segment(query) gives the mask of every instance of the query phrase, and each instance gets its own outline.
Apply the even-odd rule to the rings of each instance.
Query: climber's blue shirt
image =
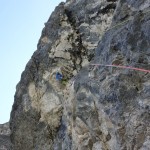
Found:
[[[58,71],[56,74],[56,80],[61,80],[63,78],[62,73],[61,75]]]

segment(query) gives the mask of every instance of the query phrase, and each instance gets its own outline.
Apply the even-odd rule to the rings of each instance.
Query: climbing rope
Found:
[[[150,70],[143,69],[141,68],[137,68],[129,66],[115,65],[116,64],[111,65],[97,64],[89,64],[93,66],[98,66],[111,67],[115,67],[125,69],[129,69],[143,72],[150,73]]]
[[[97,64],[90,64],[93,66],[100,66],[111,67],[115,67],[125,69],[130,69],[138,71],[147,72],[145,73],[150,73],[150,70],[148,70],[140,68],[133,67],[129,66],[115,65],[116,64],[111,65]],[[134,17],[131,17],[126,20],[113,26],[107,30],[106,31],[106,32],[119,26],[122,25],[127,22],[134,19],[132,18]],[[145,9],[147,10],[142,12],[143,14],[150,13],[150,10]]]

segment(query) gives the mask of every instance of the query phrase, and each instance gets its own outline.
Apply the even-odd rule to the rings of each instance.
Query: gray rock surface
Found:
[[[0,124],[0,150],[10,150],[11,148],[10,134],[9,123],[4,123],[6,124]]]
[[[14,150],[48,150],[50,149],[59,150],[149,150],[150,142],[150,73],[126,69],[97,66],[91,64],[113,64],[131,66],[150,70],[150,4],[149,0],[100,0],[69,0],[65,3],[61,3],[55,10],[45,25],[40,39],[38,43],[37,48],[22,74],[21,79],[16,88],[15,99],[10,118],[11,139]],[[55,77],[57,71],[63,73],[63,81],[57,81]]]

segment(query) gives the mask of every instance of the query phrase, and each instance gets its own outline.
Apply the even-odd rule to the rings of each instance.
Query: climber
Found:
[[[61,79],[62,81],[63,75],[61,73],[57,72],[56,75],[56,80],[60,81]]]

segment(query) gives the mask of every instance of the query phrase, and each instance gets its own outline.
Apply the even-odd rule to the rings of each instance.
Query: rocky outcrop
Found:
[[[10,135],[9,122],[8,122],[4,124],[0,124],[0,134],[3,135],[1,134],[6,135]]]
[[[150,25],[150,15],[149,11],[150,3],[146,0],[130,0],[126,1],[122,0],[105,0],[101,1],[97,0],[69,0],[65,3],[61,3],[55,10],[45,25],[40,39],[38,43],[37,49],[28,63],[16,88],[15,101],[12,109],[10,122],[11,134],[11,139],[14,150],[51,149],[58,150],[72,150],[76,149],[83,150],[133,150],[148,150],[150,146],[150,125],[150,101],[150,74],[126,69],[111,68],[94,65],[92,64],[114,64],[131,66],[150,70]],[[59,81],[55,78],[57,71],[63,75],[63,79]]]
[[[0,150],[10,150],[11,146],[10,138],[10,134],[9,123],[4,123],[6,124],[0,124]]]

